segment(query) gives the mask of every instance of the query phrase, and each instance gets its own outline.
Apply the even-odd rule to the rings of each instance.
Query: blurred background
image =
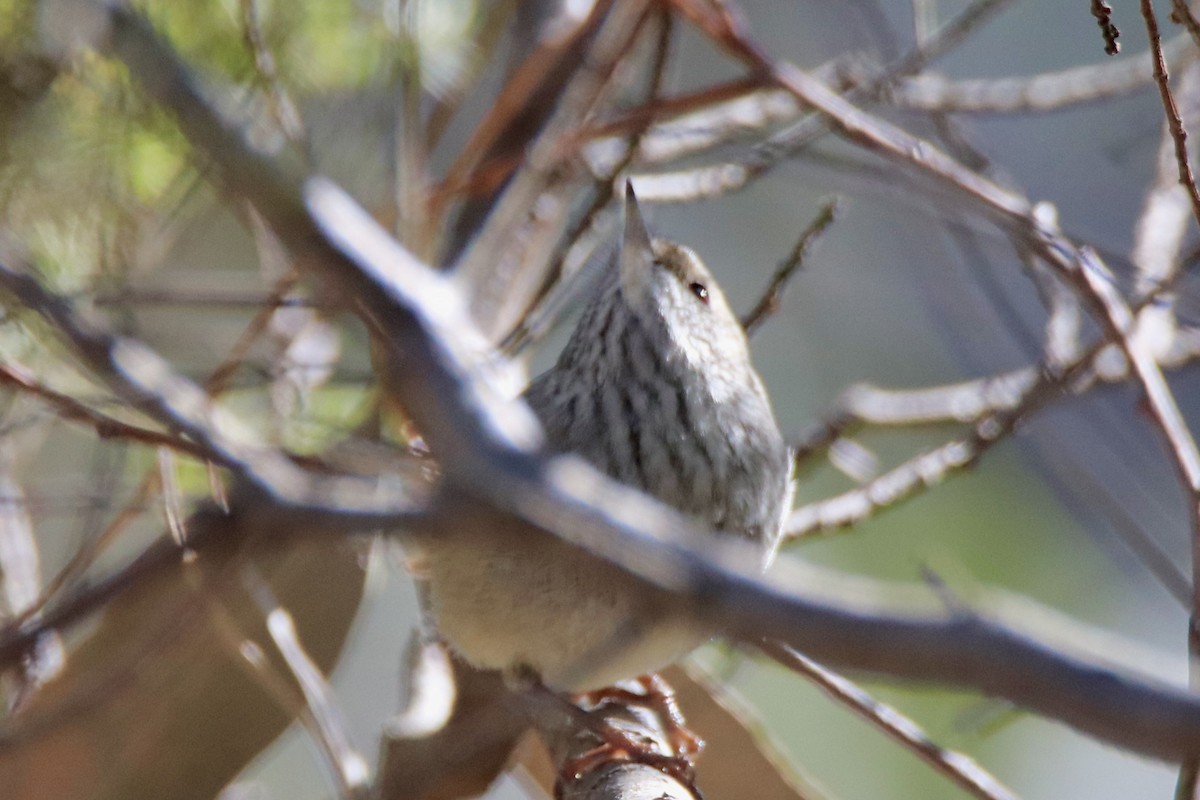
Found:
[[[146,340],[186,374],[202,382],[238,351],[266,296],[278,291],[296,302],[267,316],[241,362],[223,379],[226,402],[294,452],[318,452],[349,431],[373,425],[372,360],[367,333],[344,315],[325,315],[283,284],[287,264],[256,231],[255,217],[214,189],[169,117],[141,95],[120,65],[86,55],[72,73],[56,76],[39,55],[79,21],[68,4],[0,1],[0,44],[9,102],[0,99],[0,232],[56,290],[86,302],[118,331]],[[1038,363],[1046,316],[1027,264],[1004,236],[945,207],[881,168],[879,158],[826,135],[740,191],[712,199],[648,206],[655,231],[693,246],[716,272],[736,310],[749,310],[799,235],[832,197],[840,210],[752,346],[785,430],[798,434],[831,414],[841,393],[856,382],[910,389],[978,378]],[[1128,544],[1131,535],[1150,538],[1185,576],[1190,561],[1186,504],[1162,441],[1140,408],[1136,387],[1117,385],[1056,403],[963,473],[861,524],[789,546],[784,555],[900,583],[942,582],[965,601],[1022,595],[1121,638],[1124,663],[1184,685],[1188,611]],[[464,100],[429,157],[431,174],[443,174],[488,109],[507,67],[529,42],[512,8],[501,14],[484,0],[333,0],[329,2],[145,1],[137,4],[192,64],[207,99],[248,129],[251,141],[289,163],[332,177],[383,219],[395,213],[396,131],[414,111],[461,92]],[[1135,229],[1156,178],[1163,126],[1160,99],[1146,72],[1126,90],[1051,109],[933,115],[880,102],[866,106],[920,136],[956,142],[984,173],[1037,201],[1052,203],[1065,234],[1100,251],[1125,291],[1133,288]],[[830,62],[889,66],[946,23],[976,13],[982,22],[926,69],[948,79],[1001,79],[1130,62],[1146,49],[1145,26],[1130,3],[1115,10],[1123,50],[1111,58],[1085,3],[882,0],[744,0],[748,28],[771,56],[814,70]],[[144,486],[170,475],[188,501],[210,494],[208,470],[180,456],[164,468],[156,451],[69,425],[25,392],[3,396],[3,476],[24,498],[45,575],[53,575],[129,507],[138,509],[88,574],[104,574],[163,530],[162,506]],[[1051,722],[974,695],[870,680],[863,687],[915,718],[939,744],[969,753],[1022,798],[1168,797],[1176,768],[1115,750]],[[958,798],[963,792],[797,677],[714,644],[693,657],[746,697],[796,768],[837,798]],[[361,601],[340,591],[330,571],[308,575],[302,595],[341,610],[346,644],[329,643],[332,680],[355,747],[373,759],[383,724],[400,708],[404,649],[416,620],[414,592],[399,557],[385,545],[360,542],[346,580],[362,582]],[[238,775],[228,797],[313,799],[334,796],[323,764],[305,731],[295,724]],[[0,325],[0,354],[103,409],[107,400],[36,323],[14,311]],[[675,95],[736,77],[742,70],[684,23],[676,25],[662,94]],[[958,434],[952,425],[856,434],[885,469]],[[822,465],[803,472],[796,502],[813,502],[855,485],[836,469]],[[1168,375],[1189,420],[1200,420],[1194,368]],[[570,324],[558,328],[531,356],[531,371],[548,365]],[[706,164],[746,151],[744,140],[704,154]],[[1193,325],[1186,277],[1180,289],[1179,322]],[[489,797],[525,797],[512,779],[502,779]],[[1181,35],[1159,2],[1165,38]],[[134,669],[168,670],[172,661],[150,661]],[[1196,242],[1189,224],[1182,253]]]

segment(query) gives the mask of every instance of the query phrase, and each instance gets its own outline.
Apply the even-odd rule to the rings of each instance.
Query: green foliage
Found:
[[[362,87],[374,76],[379,75],[391,43],[391,36],[379,15],[365,13],[362,7],[354,3],[283,4],[279,13],[272,15],[273,30],[280,45],[279,59],[282,75],[287,76],[288,83],[301,91],[326,91]]]
[[[0,0],[0,50],[5,56],[28,46],[35,34],[36,14],[36,4],[31,0]]]
[[[107,60],[84,56],[73,73],[60,75],[47,95],[23,116],[6,145],[11,159],[0,166],[0,208],[10,229],[20,232],[34,262],[62,289],[83,287],[105,264],[126,266],[135,260],[141,237],[154,230],[175,209],[171,199],[182,181],[191,177],[190,149],[166,114],[146,104],[130,86],[124,69]]]
[[[235,0],[215,4],[209,0],[176,0],[167,3],[150,0],[138,4],[159,31],[167,37],[178,51],[210,78],[239,82],[248,79],[252,73],[254,62],[253,56],[243,37],[239,1]],[[301,3],[297,6],[320,5],[325,3]]]
[[[239,83],[260,83],[260,76],[255,65],[255,56],[247,31],[247,14],[254,14],[266,48],[273,59],[281,82],[289,91],[300,94],[360,87],[380,72],[393,38],[379,13],[368,5],[350,2],[251,2],[247,0],[226,0],[220,4],[221,13],[214,13],[214,4],[205,0],[182,0],[178,2],[142,2],[145,11],[176,48],[210,78]]]

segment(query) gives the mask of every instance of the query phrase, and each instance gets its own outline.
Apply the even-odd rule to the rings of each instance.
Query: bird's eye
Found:
[[[705,285],[697,282],[692,282],[689,287],[693,294],[705,304],[709,303],[709,293]]]

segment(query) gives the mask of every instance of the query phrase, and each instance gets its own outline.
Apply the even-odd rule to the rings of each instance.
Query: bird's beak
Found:
[[[654,258],[650,238],[640,211],[631,181],[627,181],[624,229],[620,259],[620,278],[622,290],[627,303],[634,303],[641,299],[649,289]]]

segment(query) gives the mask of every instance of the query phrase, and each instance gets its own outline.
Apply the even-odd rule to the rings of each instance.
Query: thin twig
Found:
[[[312,722],[311,729],[329,764],[343,798],[366,798],[370,784],[370,766],[354,748],[349,735],[346,717],[331,686],[300,641],[292,616],[282,605],[263,576],[252,565],[242,568],[243,583],[263,614],[268,632],[303,694],[305,706]]]
[[[1007,414],[985,419],[983,423],[999,422],[996,428],[997,438],[984,437],[981,432],[993,430],[982,425],[976,427],[972,437],[953,440],[909,459],[899,466],[875,478],[865,485],[832,497],[804,505],[794,510],[785,522],[783,534],[785,540],[800,539],[840,529],[847,529],[874,515],[881,509],[895,506],[924,490],[940,484],[949,474],[969,468],[1001,437],[1006,436],[1017,423],[1017,415]]]
[[[842,90],[869,83],[871,74],[887,73],[892,80],[878,100],[896,106],[934,112],[986,114],[1046,113],[1135,91],[1153,81],[1152,54],[1149,50],[1123,59],[1020,77],[973,79],[951,79],[930,72],[904,77],[891,70],[871,70],[866,77],[853,77],[864,68],[833,62],[814,70],[814,76]],[[649,131],[640,159],[643,164],[665,163],[709,149],[739,134],[764,130],[773,123],[793,121],[803,108],[789,92],[767,86],[735,99],[718,102],[714,96],[710,107],[658,125]],[[1164,44],[1163,51],[1168,65],[1177,66],[1194,57],[1194,46],[1185,33]],[[716,87],[718,94],[723,87],[763,85],[763,78],[753,75]],[[729,164],[709,168],[701,167],[714,175],[733,166]],[[701,102],[709,90],[699,90],[693,97]],[[623,117],[611,123],[617,127],[628,123]]]
[[[83,424],[91,428],[100,439],[122,439],[153,447],[165,447],[199,459],[211,457],[211,451],[196,443],[174,434],[154,430],[124,422],[94,409],[72,396],[51,389],[38,381],[31,372],[11,361],[0,364],[0,382],[22,392],[38,398],[50,406],[58,418]]]
[[[1200,47],[1200,23],[1194,15],[1185,0],[1171,0],[1172,12],[1170,18],[1173,23],[1183,25],[1197,47]]]
[[[253,55],[255,68],[260,83],[265,90],[269,112],[282,133],[311,166],[313,162],[311,147],[298,108],[282,84],[273,55],[263,35],[259,19],[260,15],[257,0],[240,0],[244,38]]]
[[[1162,285],[1174,281],[1176,273],[1185,268],[1181,253],[1192,217],[1185,189],[1179,183],[1173,136],[1169,122],[1163,120],[1154,175],[1146,192],[1141,213],[1135,226],[1131,258],[1136,272],[1135,291],[1145,294]],[[1195,96],[1200,87],[1200,64],[1193,60],[1180,69],[1180,96],[1184,98],[1180,113],[1186,124],[1194,124],[1200,120],[1200,105]],[[1139,310],[1139,326],[1143,326],[1146,315],[1161,316],[1176,324],[1174,294],[1162,291],[1159,304]],[[1194,139],[1189,145],[1189,154],[1194,156],[1196,149]]]
[[[780,264],[764,292],[751,310],[742,317],[741,324],[748,337],[752,337],[762,324],[778,310],[788,281],[801,267],[810,250],[835,220],[839,209],[839,202],[835,198],[824,205],[813,220],[801,234],[789,255]]]
[[[919,47],[923,46],[931,37],[936,29],[938,16],[936,4],[930,0],[911,0],[912,17],[913,21],[913,41]]]
[[[694,91],[667,97],[651,96],[644,102],[615,117],[583,128],[578,135],[580,142],[616,135],[626,135],[636,131],[646,129],[647,123],[661,123],[687,114],[706,109],[711,110],[719,105],[742,98],[764,89],[765,83],[760,77],[748,76],[701,88]]]
[[[78,547],[67,562],[47,583],[37,603],[13,622],[18,626],[25,626],[42,613],[50,602],[56,600],[63,589],[78,580],[127,526],[151,508],[150,502],[154,494],[161,490],[158,470],[148,469],[131,498],[111,522],[95,536],[91,537]]]
[[[912,389],[889,389],[867,384],[855,384],[845,390],[835,404],[835,409],[810,429],[790,442],[798,466],[825,451],[839,438],[852,434],[865,425],[891,427],[905,427],[979,422],[985,415],[1012,410],[1021,404],[1027,393],[1038,380],[1039,368],[1032,366],[992,376],[952,384]]]
[[[1064,396],[1077,396],[1100,379],[1110,380],[1114,377],[1095,373],[1092,366],[1106,346],[1106,342],[1095,343],[1081,358],[1056,373],[1029,368],[1000,376],[997,384],[998,394],[990,400],[972,400],[972,406],[964,410],[963,417],[971,417],[972,431],[968,437],[954,439],[911,458],[861,487],[796,508],[785,525],[785,537],[800,538],[849,528],[885,508],[891,507],[943,482],[952,473],[962,471],[974,465],[990,449],[1045,406]],[[942,424],[956,420],[953,410],[937,407],[925,411],[900,407],[890,411],[861,409],[863,417],[852,407],[845,407],[796,442],[798,465],[866,422],[873,424]],[[962,384],[963,392],[984,391],[982,387],[995,378],[976,384]],[[880,393],[880,401],[892,393],[869,387],[870,394]],[[915,390],[913,400],[922,400],[926,390]],[[1177,585],[1174,574],[1166,585]],[[955,398],[954,386],[945,398]],[[899,392],[898,397],[905,398],[908,392]]]
[[[392,193],[396,218],[395,232],[398,239],[424,259],[432,260],[436,238],[430,215],[431,209],[427,201],[431,180],[429,160],[430,150],[421,116],[424,95],[420,44],[417,40],[417,20],[408,18],[423,13],[421,4],[401,2],[401,18],[398,32],[402,46],[414,55],[402,69],[399,81],[400,97],[393,125],[393,160]]]
[[[157,452],[158,462],[159,484],[161,488],[162,504],[166,525],[172,539],[181,549],[186,546],[187,532],[182,496],[176,476],[176,465],[170,450],[166,448],[159,448]]]
[[[709,105],[673,119],[666,118],[649,130],[638,155],[639,164],[646,165],[670,163],[711,150],[745,136],[763,133],[775,124],[793,121],[802,109],[792,94],[774,87],[773,83],[756,74],[738,80],[763,87],[744,96],[727,100],[714,97]],[[835,59],[816,68],[813,73],[842,90],[850,88],[858,83],[845,77],[846,61]],[[707,88],[719,94],[723,91],[722,85]]]
[[[1086,248],[1080,253],[1086,262],[1078,274],[1081,283],[1104,312],[1110,328],[1118,338],[1117,342],[1142,386],[1153,418],[1166,438],[1178,472],[1186,490],[1190,493],[1189,504],[1193,532],[1196,542],[1195,556],[1200,569],[1200,450],[1158,365],[1142,344],[1133,337],[1134,316],[1112,284],[1110,276],[1093,252]],[[1200,608],[1200,595],[1197,595],[1197,608]]]
[[[0,447],[0,566],[0,622],[7,624],[28,614],[36,607],[44,593],[42,586],[41,553],[25,491],[15,474],[16,452],[10,440]],[[0,688],[5,690],[0,696],[0,711],[10,715],[17,714],[42,686],[56,677],[62,670],[66,657],[62,640],[57,632],[46,632],[33,643],[17,668],[11,671],[0,669]]]
[[[1166,118],[1175,142],[1176,156],[1179,172],[1179,181],[1187,191],[1192,205],[1194,218],[1200,223],[1200,192],[1197,188],[1186,144],[1187,134],[1170,87],[1169,78],[1156,16],[1151,0],[1141,0],[1141,9],[1146,26],[1153,58],[1154,74]]]
[[[1119,38],[1120,34],[1119,30],[1111,18],[1112,8],[1103,0],[1092,0],[1091,7],[1091,12],[1099,25],[1105,45],[1105,53],[1111,56],[1119,53],[1120,47]]]
[[[225,357],[204,382],[203,387],[205,392],[214,399],[225,393],[229,387],[235,374],[244,364],[251,349],[267,328],[275,312],[284,307],[288,295],[296,285],[298,279],[293,271],[280,279],[275,283],[265,302],[259,306],[257,312],[242,331],[237,340]],[[260,242],[267,233],[255,225],[256,239]]]
[[[1180,566],[1175,556],[1151,532],[1153,523],[1132,512],[1106,487],[1094,476],[1088,465],[1064,451],[1056,456],[1064,462],[1073,482],[1080,485],[1078,495],[1088,500],[1113,528],[1120,540],[1185,613],[1190,610],[1192,603],[1192,581]]]
[[[265,308],[318,308],[331,310],[334,306],[320,303],[310,298],[282,295],[275,292],[268,294],[237,292],[182,290],[163,290],[148,288],[130,288],[115,292],[100,293],[89,298],[89,302],[97,307],[154,306],[171,306],[257,310]]]
[[[876,700],[851,681],[827,669],[795,649],[777,641],[764,641],[758,648],[766,655],[786,668],[803,676],[834,700],[855,713],[971,795],[982,800],[1016,800],[1016,795],[967,755],[940,747],[912,720],[893,707]]]
[[[961,44],[1011,4],[1014,0],[976,0],[929,37],[917,43],[916,47],[884,70],[881,76],[872,82],[866,93],[874,95],[884,90],[895,81],[905,76],[917,73]]]
[[[887,102],[907,108],[970,114],[1003,114],[1052,112],[1076,105],[1094,102],[1134,91],[1153,81],[1153,53],[1148,50],[1122,59],[1022,77],[971,79],[952,79],[929,73],[903,78],[884,94]],[[1164,44],[1163,53],[1169,65],[1177,65],[1194,56],[1194,46],[1185,33]]]
[[[492,103],[485,117],[473,128],[471,136],[447,171],[442,182],[442,188],[431,193],[429,218],[437,220],[444,217],[445,208],[456,188],[468,184],[470,175],[481,159],[490,153],[494,145],[512,122],[526,108],[549,73],[560,66],[559,61],[574,48],[579,48],[606,16],[613,0],[595,3],[586,19],[579,21],[568,31],[547,25],[542,31],[555,30],[556,38],[547,37],[540,40],[536,49],[516,68]]]

